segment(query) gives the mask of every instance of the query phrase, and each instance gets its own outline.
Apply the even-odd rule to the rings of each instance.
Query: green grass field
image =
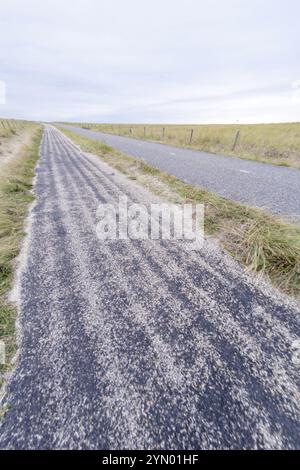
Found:
[[[245,125],[157,125],[111,124],[75,123],[79,126],[103,132],[159,142],[181,147],[191,148],[213,153],[260,161],[279,165],[300,168],[300,123]],[[241,133],[234,149],[235,140],[238,131]]]

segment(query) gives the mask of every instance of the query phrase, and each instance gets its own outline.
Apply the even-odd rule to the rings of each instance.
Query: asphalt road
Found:
[[[300,425],[299,360],[293,343],[300,338],[300,313],[296,306],[262,282],[256,282],[212,241],[207,240],[201,252],[190,252],[183,241],[99,241],[96,235],[96,210],[99,203],[116,203],[120,195],[126,194],[131,201],[149,203],[152,197],[133,182],[118,174],[96,157],[83,154],[57,130],[47,127],[43,139],[36,183],[37,202],[32,210],[30,235],[23,249],[16,294],[19,293],[19,356],[3,404],[8,410],[0,427],[0,447],[7,449],[241,449],[300,449]]]
[[[216,155],[188,149],[181,149],[176,147],[119,136],[101,133],[72,126],[65,126],[73,131],[91,138],[103,141],[109,145],[129,155],[143,159],[152,165],[175,176],[188,183],[194,184],[215,192],[226,198],[252,206],[262,208],[270,212],[300,223],[300,170],[272,165],[230,157]]]

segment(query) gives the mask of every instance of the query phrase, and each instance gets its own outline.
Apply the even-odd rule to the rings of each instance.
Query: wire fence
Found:
[[[82,128],[133,138],[158,142],[180,147],[186,147],[213,153],[232,155],[284,165],[300,167],[300,123],[249,125],[236,124],[232,125],[180,125],[110,124],[78,123]]]

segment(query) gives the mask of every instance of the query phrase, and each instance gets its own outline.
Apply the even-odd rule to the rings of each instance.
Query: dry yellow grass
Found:
[[[30,142],[32,135],[33,130],[37,127],[37,124],[29,121],[4,120],[0,118],[0,174],[4,169],[7,163],[17,155],[21,148],[25,145]]]
[[[41,127],[34,125],[30,125],[30,142],[22,148],[15,157],[2,166],[0,177],[0,340],[5,341],[8,363],[4,366],[0,365],[0,386],[2,381],[1,373],[8,369],[10,360],[15,350],[15,342],[14,338],[16,309],[7,301],[6,295],[11,285],[13,274],[13,264],[15,259],[19,252],[21,241],[24,235],[23,228],[24,217],[26,216],[29,203],[33,200],[33,196],[30,191],[34,174],[34,167],[39,155],[39,146],[42,134]]]
[[[0,139],[11,137],[13,135],[14,135],[25,127],[32,123],[25,121],[20,120],[8,119],[0,118]]]
[[[76,125],[94,130],[136,138],[156,141],[176,146],[196,149],[212,153],[220,154],[261,161],[279,165],[290,166],[300,168],[300,123],[245,125],[163,125],[106,124],[78,123]],[[237,131],[241,132],[234,151],[233,149]],[[191,130],[194,131],[191,139]]]

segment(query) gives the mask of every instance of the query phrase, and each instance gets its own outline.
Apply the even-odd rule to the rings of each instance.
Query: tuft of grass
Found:
[[[160,172],[161,171],[156,168],[142,162],[141,164],[140,162],[140,168],[143,173],[148,174],[154,176],[158,175]]]
[[[180,147],[184,147],[219,154],[264,162],[282,166],[288,166],[300,168],[300,123],[265,124],[249,125],[236,124],[228,125],[173,125],[157,124],[153,125],[117,124],[75,123],[66,123],[92,130],[135,138],[154,141]],[[238,131],[240,132],[238,141],[234,149],[235,138]]]
[[[42,134],[42,130],[40,126],[36,126],[32,128],[33,134],[31,144],[23,148],[19,155],[7,164],[1,169],[0,182],[0,340],[4,340],[6,347],[7,365],[0,365],[0,384],[1,386],[3,373],[9,369],[10,365],[10,361],[16,349],[15,338],[15,326],[16,310],[14,306],[7,301],[6,295],[11,286],[13,275],[14,260],[19,253],[21,241],[24,235],[23,227],[24,219],[27,213],[29,203],[33,200],[33,196],[30,191],[32,187],[32,181],[35,174],[35,166],[39,156],[39,147]]]
[[[290,291],[296,295],[300,293],[299,285],[300,273],[300,231],[298,227],[293,226],[283,223],[279,224],[273,219],[266,220],[260,216],[255,220],[248,220],[243,226],[232,228],[231,233],[232,236],[229,248],[235,253],[253,270],[257,272],[267,272],[272,280],[279,288],[287,292]]]
[[[0,410],[0,421],[5,417],[6,413],[10,410],[10,406],[8,405],[4,405]]]
[[[111,166],[122,172],[139,183],[145,185],[156,194],[161,194],[182,203],[186,202],[205,203],[205,232],[217,238],[226,250],[238,260],[254,272],[266,275],[275,286],[287,294],[299,297],[300,293],[300,227],[287,223],[258,209],[253,208],[226,199],[214,193],[183,182],[177,178],[132,157],[123,154],[113,149],[106,153],[102,153],[96,141],[79,135],[60,127],[61,131],[79,145],[83,150],[98,155]],[[162,190],[162,184],[168,191]]]
[[[104,143],[97,141],[98,152],[99,152],[105,155],[111,153],[112,149],[111,147]]]

